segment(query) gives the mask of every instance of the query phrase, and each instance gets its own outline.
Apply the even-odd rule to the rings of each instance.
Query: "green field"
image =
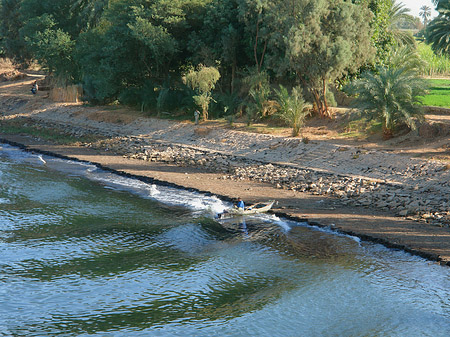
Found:
[[[421,42],[417,46],[417,50],[420,57],[424,63],[422,70],[422,75],[433,77],[438,76],[450,76],[450,59],[447,55],[443,54],[437,54],[432,50],[431,46]]]
[[[428,92],[423,98],[423,105],[427,106],[431,106],[442,107],[450,108],[450,80],[446,79],[431,79],[427,81],[429,85],[427,92]]]

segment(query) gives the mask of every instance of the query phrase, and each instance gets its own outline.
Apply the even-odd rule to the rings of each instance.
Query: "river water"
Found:
[[[214,221],[213,215],[229,205],[212,196],[150,184],[103,171],[90,164],[74,162],[25,152],[10,146],[0,144],[0,336],[450,336],[450,269],[408,254],[321,229],[267,215],[247,219],[239,223]]]

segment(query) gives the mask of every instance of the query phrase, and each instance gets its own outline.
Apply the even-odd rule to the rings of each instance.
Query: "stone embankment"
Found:
[[[345,146],[318,141],[304,143],[299,139],[247,133],[223,129],[197,127],[191,124],[175,123],[144,118],[125,125],[94,121],[79,113],[75,114],[68,108],[64,113],[52,114],[51,109],[30,117],[41,124],[60,128],[76,136],[81,136],[92,133],[104,135],[107,139],[82,145],[107,150],[129,157],[150,161],[169,163],[181,166],[201,167],[206,171],[223,173],[223,179],[247,179],[271,183],[279,188],[288,189],[320,195],[330,195],[339,198],[343,204],[395,212],[399,216],[434,225],[448,227],[450,222],[449,202],[450,188],[450,167],[440,162],[415,159],[405,155],[391,153],[384,151]]]

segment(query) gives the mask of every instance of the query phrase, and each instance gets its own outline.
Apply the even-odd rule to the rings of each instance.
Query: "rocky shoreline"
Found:
[[[60,113],[56,120],[48,117],[48,113],[33,118],[42,127],[55,127],[73,136],[80,137],[89,134],[103,135],[106,139],[81,145],[90,148],[105,150],[130,158],[172,164],[185,167],[198,167],[208,172],[223,173],[223,179],[238,180],[246,179],[274,184],[277,188],[310,193],[314,195],[326,195],[338,198],[345,205],[370,208],[393,212],[398,216],[435,226],[450,227],[450,166],[444,163],[411,158],[386,152],[314,142],[305,143],[298,139],[246,133],[229,130],[215,130],[205,127],[182,123],[146,119],[145,123],[136,122],[125,126],[110,123],[91,121],[81,115],[76,116],[68,111],[66,116]],[[62,117],[68,122],[64,124],[59,123]]]
[[[52,128],[80,139],[76,146],[89,150],[97,150],[115,155],[129,161],[134,160],[141,162],[143,167],[152,163],[160,163],[183,168],[194,168],[201,174],[214,173],[226,187],[227,182],[249,182],[270,184],[276,192],[270,193],[287,195],[286,190],[291,196],[306,195],[310,200],[329,199],[334,203],[330,209],[346,207],[394,215],[401,221],[408,221],[431,233],[438,231],[446,234],[430,234],[430,238],[435,237],[442,241],[447,236],[450,222],[449,202],[450,188],[450,170],[447,164],[437,161],[417,159],[406,153],[393,152],[360,146],[337,144],[327,141],[315,140],[307,142],[302,139],[261,134],[255,134],[222,128],[141,117],[126,121],[107,122],[94,116],[98,109],[86,107],[80,104],[68,104],[28,102],[16,103],[17,99],[9,96],[2,105],[2,119],[21,119],[24,124],[39,128]],[[408,243],[398,243],[387,235],[371,235],[375,229],[357,230],[351,229],[343,231],[376,241],[380,239],[383,244],[415,253],[436,251],[429,248],[410,249]],[[448,262],[450,254],[442,243],[438,254],[446,256],[443,261]],[[285,215],[290,216],[290,207],[298,207],[294,216],[298,216],[299,200],[296,206],[280,206],[281,210],[286,209]],[[86,142],[85,137],[90,135],[101,136],[101,140]],[[430,259],[441,261],[441,256],[431,252]],[[328,225],[335,221],[337,213],[333,210]],[[357,224],[365,217],[366,211],[361,211],[362,218],[353,218]],[[311,206],[309,215],[319,214]],[[216,186],[212,192],[220,194],[220,187]]]
[[[345,204],[354,206],[373,207],[383,210],[395,211],[398,216],[408,216],[412,219],[435,225],[448,227],[450,222],[449,201],[445,195],[439,195],[448,184],[448,180],[438,184],[439,190],[436,185],[428,182],[422,185],[417,184],[413,187],[378,181],[372,179],[334,174],[311,169],[299,168],[294,165],[262,162],[241,157],[169,144],[154,143],[150,145],[146,142],[139,145],[134,141],[129,149],[123,142],[130,144],[126,139],[108,143],[107,148],[111,149],[132,158],[148,161],[158,161],[177,165],[201,167],[210,172],[224,173],[223,179],[241,180],[247,179],[274,184],[279,188],[311,193],[317,195],[329,195],[337,197]],[[426,164],[419,166],[413,166],[409,170],[417,172],[417,176],[429,175],[435,177],[440,173],[448,175],[446,167],[425,168]],[[415,179],[415,175],[411,174],[411,179]]]
[[[223,173],[223,179],[240,180],[247,179],[274,184],[279,188],[311,193],[315,195],[328,195],[339,198],[344,204],[393,211],[399,216],[434,225],[448,227],[450,222],[449,201],[449,174],[448,167],[444,164],[423,162],[407,168],[403,174],[414,181],[415,185],[409,185],[358,176],[337,174],[312,169],[300,168],[296,165],[253,160],[243,156],[230,155],[225,153],[136,137],[120,137],[94,143],[85,144],[85,146],[102,149],[106,149],[130,158],[167,163],[182,166],[199,167],[208,172]]]

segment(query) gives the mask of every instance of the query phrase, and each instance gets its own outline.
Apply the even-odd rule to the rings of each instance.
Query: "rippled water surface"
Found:
[[[364,336],[450,336],[450,270],[410,255],[315,228],[266,215],[237,223],[229,222],[218,224],[212,216],[227,206],[217,198],[150,184],[101,171],[92,165],[67,161],[23,152],[6,145],[0,146],[0,336]]]

